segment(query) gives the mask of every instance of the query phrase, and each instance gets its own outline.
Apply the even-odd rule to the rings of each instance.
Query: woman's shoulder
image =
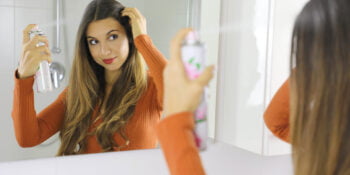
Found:
[[[155,88],[155,85],[154,78],[148,69],[147,74],[147,89],[149,89],[149,87]]]
[[[62,101],[65,102],[67,98],[68,92],[68,87],[65,87],[61,92],[58,97],[57,99]]]

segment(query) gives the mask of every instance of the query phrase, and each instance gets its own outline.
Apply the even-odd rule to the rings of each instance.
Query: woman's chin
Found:
[[[112,72],[120,70],[120,66],[113,65],[115,66],[111,65],[105,65],[102,67],[104,67],[106,71],[108,71]]]

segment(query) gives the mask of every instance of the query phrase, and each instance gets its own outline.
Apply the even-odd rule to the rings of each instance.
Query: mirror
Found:
[[[215,126],[216,130],[215,135],[215,141],[224,142],[251,152],[262,155],[277,155],[290,153],[290,145],[280,140],[276,137],[267,129],[263,120],[264,112],[274,94],[288,77],[289,73],[290,46],[293,27],[295,18],[307,0],[247,0],[243,1],[237,0],[223,0],[221,2],[219,52],[217,94],[217,102]]]
[[[224,0],[220,1],[204,0],[187,0],[183,1],[163,0],[120,0],[124,5],[138,8],[147,20],[148,33],[152,39],[155,46],[168,58],[169,52],[169,43],[171,39],[179,29],[191,25],[200,30],[201,37],[207,47],[207,56],[209,64],[216,64],[217,73],[210,85],[209,115],[208,119],[209,129],[209,137],[218,142],[223,142],[258,154],[269,155],[274,155],[278,149],[277,154],[287,153],[288,145],[283,143],[270,134],[264,127],[262,116],[265,108],[275,92],[288,76],[288,69],[290,37],[294,18],[304,4],[306,0],[287,0],[289,1],[275,0],[282,3],[273,3],[274,0]],[[20,148],[15,139],[13,125],[11,117],[14,70],[17,66],[21,47],[22,30],[28,23],[38,23],[47,33],[51,45],[57,43],[56,34],[56,0],[2,0],[0,4],[0,20],[4,23],[0,28],[0,36],[4,42],[0,42],[2,61],[0,65],[0,79],[2,83],[0,94],[0,113],[4,116],[0,117],[0,142],[2,146],[0,153],[0,161],[10,161],[55,156],[59,146],[58,135],[55,135],[40,145],[32,148]],[[84,9],[91,0],[61,0],[61,38],[60,49],[61,53],[53,55],[53,59],[66,67],[65,73],[67,78],[71,67],[76,32]],[[54,100],[67,84],[66,77],[60,89],[48,94],[35,94],[36,111],[40,111]]]
[[[11,117],[14,85],[14,71],[17,67],[20,56],[22,37],[22,30],[29,24],[38,24],[48,37],[52,51],[53,61],[65,66],[65,77],[62,83],[58,89],[48,93],[42,94],[35,93],[35,106],[37,113],[54,101],[67,85],[71,67],[77,30],[85,8],[92,0],[77,0],[73,1],[67,0],[0,0],[0,20],[2,24],[0,28],[0,37],[4,41],[0,43],[2,58],[0,66],[0,79],[2,83],[0,94],[0,113],[3,115],[0,118],[0,141],[1,145],[0,157],[0,161],[11,161],[56,156],[60,142],[57,134],[39,145],[31,148],[21,148],[16,141],[14,131],[13,122]],[[148,34],[152,39],[155,46],[168,58],[169,52],[169,44],[171,39],[178,30],[188,25],[189,5],[189,1],[139,0],[122,0],[119,2],[128,7],[137,7],[147,20],[147,28]],[[61,25],[57,29],[57,22]]]

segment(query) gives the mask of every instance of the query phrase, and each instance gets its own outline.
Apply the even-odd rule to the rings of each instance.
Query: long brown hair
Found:
[[[293,33],[291,65],[292,69],[291,88],[291,143],[292,143],[294,170],[297,175],[350,175],[350,0],[310,0],[303,9],[296,20]]]
[[[61,145],[57,154],[62,155],[80,154],[86,150],[87,144],[86,138],[91,135],[96,134],[98,142],[104,151],[111,151],[122,146],[115,142],[113,138],[114,134],[118,134],[127,141],[127,137],[125,133],[125,125],[134,112],[136,104],[147,86],[147,78],[145,64],[141,56],[137,51],[134,44],[131,28],[128,17],[121,17],[121,11],[126,7],[114,0],[93,0],[86,8],[78,30],[75,50],[75,54],[71,72],[66,101],[66,114],[63,126],[60,132]],[[105,91],[106,85],[104,72],[104,68],[96,63],[90,54],[86,37],[86,31],[89,24],[94,21],[105,19],[111,17],[115,18],[125,29],[129,42],[129,54],[126,61],[121,68],[121,74],[118,79],[114,84],[108,98]],[[94,132],[89,133],[89,128],[93,122],[92,117],[98,106],[100,107],[106,96],[107,102],[103,106],[105,112],[100,115],[102,122]]]

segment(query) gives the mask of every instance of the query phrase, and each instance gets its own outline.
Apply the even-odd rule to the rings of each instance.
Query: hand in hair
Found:
[[[204,88],[209,82],[213,76],[213,70],[214,66],[210,66],[206,68],[202,74],[196,79],[192,80],[189,79],[185,71],[183,63],[181,57],[181,45],[183,40],[188,33],[191,32],[191,29],[181,29],[171,43],[170,54],[170,59],[165,69],[163,74],[164,78],[164,107],[165,115],[168,116],[176,113],[188,111],[192,112],[196,109],[199,104],[202,93],[203,95]]]
[[[48,41],[46,37],[44,36],[36,36],[31,39],[30,40],[29,32],[37,27],[37,25],[35,24],[29,24],[23,31],[23,36],[22,47],[21,56],[18,69],[18,78],[26,78],[31,76],[35,74],[39,67],[40,62],[46,60],[51,63],[51,54],[50,50],[48,46]],[[41,46],[36,45],[40,42],[45,43],[45,45]]]
[[[137,8],[125,8],[122,12],[122,16],[127,16],[130,18],[130,22],[132,30],[133,36],[135,38],[140,35],[143,34],[147,34],[147,29],[146,20],[145,18],[140,12]]]

